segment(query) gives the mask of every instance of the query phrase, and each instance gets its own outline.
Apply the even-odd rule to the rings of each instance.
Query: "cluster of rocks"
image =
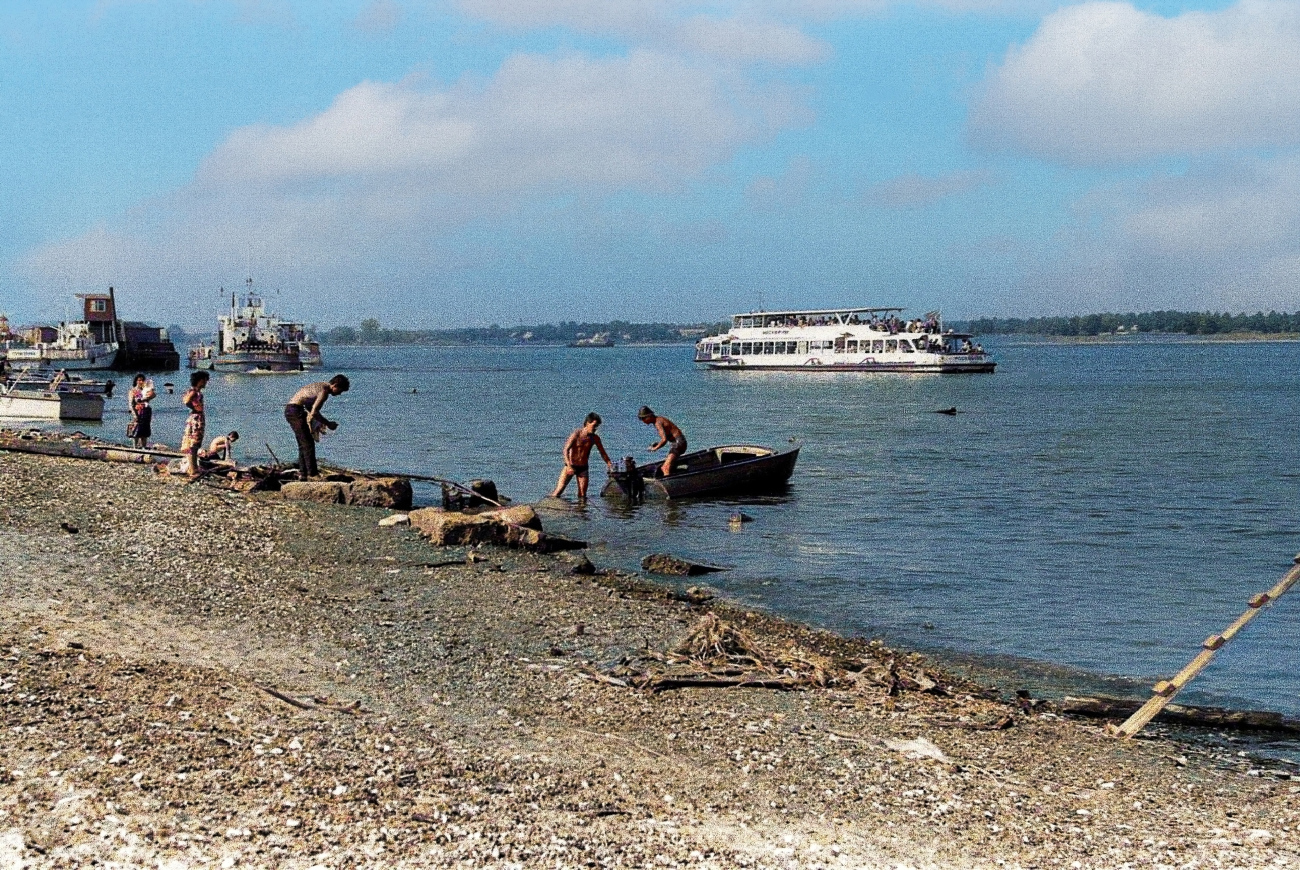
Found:
[[[410,509],[413,503],[413,491],[410,481],[403,477],[368,477],[343,480],[293,481],[282,484],[280,488],[281,496],[287,500],[311,502],[322,504],[338,504],[362,507],[378,507],[402,510]]]

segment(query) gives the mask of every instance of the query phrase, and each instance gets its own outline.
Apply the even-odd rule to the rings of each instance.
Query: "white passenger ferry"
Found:
[[[696,344],[695,361],[711,368],[795,371],[862,371],[932,373],[993,373],[996,363],[969,334],[944,329],[938,312],[931,312],[922,318],[906,320],[897,316],[905,309],[893,307],[743,313],[734,315],[729,332],[704,338]]]

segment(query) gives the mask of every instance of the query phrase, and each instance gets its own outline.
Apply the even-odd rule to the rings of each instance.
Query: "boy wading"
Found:
[[[349,390],[350,382],[346,376],[338,374],[326,382],[316,382],[306,385],[296,392],[285,407],[285,419],[293,430],[298,446],[298,466],[300,479],[305,480],[319,475],[316,458],[314,430],[324,427],[332,430],[337,428],[337,423],[328,419],[319,411],[330,396],[340,394]]]

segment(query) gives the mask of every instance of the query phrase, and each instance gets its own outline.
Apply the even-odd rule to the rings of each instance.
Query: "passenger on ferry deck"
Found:
[[[638,418],[644,423],[655,427],[660,436],[660,440],[649,447],[650,452],[656,451],[667,444],[671,445],[667,456],[661,467],[662,476],[666,477],[670,475],[676,462],[687,450],[687,440],[681,429],[668,418],[656,415],[648,406],[642,406],[638,412]]]

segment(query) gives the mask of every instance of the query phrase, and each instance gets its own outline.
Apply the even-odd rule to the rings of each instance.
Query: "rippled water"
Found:
[[[634,509],[596,499],[587,508],[548,508],[548,526],[591,541],[597,562],[633,567],[643,553],[664,550],[736,567],[708,580],[731,596],[849,634],[875,636],[924,649],[1020,658],[1146,682],[1175,671],[1243,610],[1247,599],[1277,582],[1300,547],[1300,374],[1300,343],[1205,343],[1175,340],[1085,345],[987,341],[1001,365],[992,377],[710,372],[693,369],[688,347],[424,349],[326,348],[330,371],[348,372],[355,386],[326,409],[344,425],[322,443],[322,456],[345,465],[467,478],[489,477],[516,499],[535,500],[555,485],[562,441],[590,409],[605,416],[601,434],[613,454],[643,456],[654,435],[633,414],[645,402],[681,424],[694,447],[737,441],[778,445],[796,437],[804,445],[792,484],[782,496],[743,501],[754,522],[730,532],[731,502],[650,503]],[[1184,699],[1300,712],[1300,660],[1294,642],[1300,618],[1300,591],[1264,614],[1223,651]],[[295,452],[280,406],[306,376],[218,376],[208,391],[209,434],[239,428],[243,457],[266,456],[265,441],[285,460]],[[183,420],[178,390],[156,403],[155,436],[177,442]],[[114,432],[125,426],[125,408],[116,408],[103,427]],[[952,405],[961,410],[954,418],[932,412]],[[596,463],[592,490],[605,481]]]

